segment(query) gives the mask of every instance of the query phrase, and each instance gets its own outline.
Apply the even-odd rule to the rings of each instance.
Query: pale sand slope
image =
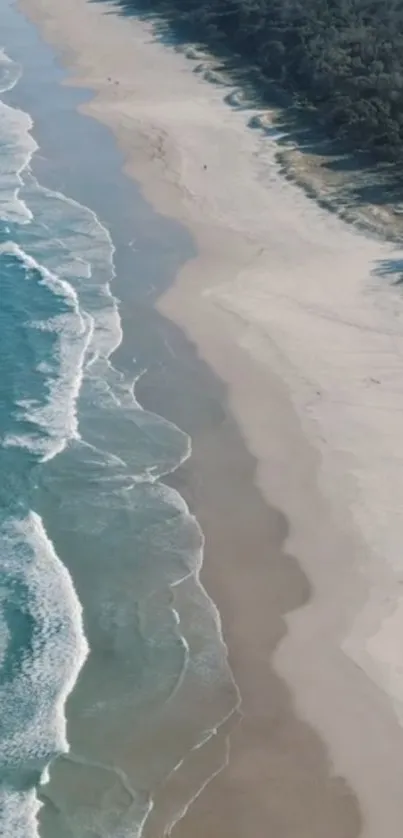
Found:
[[[395,718],[403,715],[403,605],[401,601],[403,520],[403,435],[401,425],[403,402],[403,309],[400,289],[392,286],[393,276],[378,276],[383,260],[398,260],[402,254],[364,237],[320,209],[278,174],[273,141],[247,128],[248,112],[234,111],[223,102],[225,91],[192,72],[195,62],[154,40],[149,25],[109,13],[115,5],[81,0],[24,0],[25,9],[40,23],[47,39],[61,47],[78,83],[95,89],[99,95],[85,109],[115,130],[128,161],[128,171],[136,177],[157,209],[183,221],[193,231],[201,256],[185,268],[160,308],[187,331],[202,355],[228,384],[231,405],[249,448],[259,462],[257,479],[268,501],[284,511],[292,526],[286,549],[295,555],[314,586],[315,595],[308,605],[289,616],[289,634],[276,653],[276,666],[293,688],[298,711],[319,730],[327,743],[336,771],[345,776],[359,796],[367,838],[400,838],[403,824],[403,733]],[[290,409],[290,399],[299,418],[299,426]],[[273,374],[280,379],[272,388]]]

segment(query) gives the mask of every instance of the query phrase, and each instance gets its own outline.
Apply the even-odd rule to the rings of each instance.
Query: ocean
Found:
[[[15,105],[27,69],[19,53],[30,26],[10,2],[2,2],[5,39],[0,57],[0,471],[1,658],[0,834],[17,838],[107,838],[141,835],[154,804],[154,794],[196,749],[201,749],[234,710],[237,695],[227,661],[218,612],[198,580],[203,556],[203,533],[181,496],[161,480],[191,455],[191,441],[186,433],[160,416],[143,409],[136,399],[135,382],[148,371],[144,365],[146,324],[130,340],[129,364],[114,363],[123,339],[121,309],[124,301],[115,296],[120,264],[136,269],[136,227],[130,240],[122,232],[116,237],[90,206],[72,197],[65,177],[66,192],[43,185],[33,164],[45,152],[36,136],[34,115]],[[57,156],[52,157],[52,127],[48,115],[49,149],[46,153],[48,176],[58,168]],[[185,800],[171,810],[167,831],[191,802]],[[66,125],[70,117],[69,93],[59,87]],[[98,202],[108,204],[108,194],[98,182],[94,187]],[[155,277],[142,276],[143,294],[152,293]],[[35,106],[35,80],[30,67],[30,97]],[[148,231],[150,249],[159,230],[157,217],[154,232]],[[227,699],[216,701],[220,684]],[[38,101],[47,89],[37,83]],[[72,153],[66,136],[66,160]],[[87,117],[74,115],[85,126]],[[154,224],[151,209],[146,223]],[[36,50],[50,51],[38,42]]]

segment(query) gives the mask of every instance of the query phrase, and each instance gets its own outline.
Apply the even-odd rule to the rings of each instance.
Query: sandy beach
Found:
[[[156,210],[185,224],[196,241],[198,256],[186,264],[171,289],[158,302],[160,312],[181,328],[193,350],[188,356],[181,345],[172,345],[170,388],[158,390],[146,375],[137,388],[140,400],[192,434],[193,456],[172,479],[199,519],[207,540],[202,580],[219,609],[232,670],[241,694],[241,721],[212,740],[204,758],[215,776],[188,809],[185,804],[199,765],[170,777],[145,828],[146,838],[164,836],[172,801],[183,802],[183,816],[171,831],[174,838],[193,836],[304,838],[400,838],[403,820],[403,676],[402,629],[403,445],[400,420],[403,407],[403,309],[399,285],[402,252],[361,233],[319,207],[282,176],[276,158],[276,139],[247,126],[251,113],[226,105],[227,86],[205,78],[211,60],[202,54],[164,45],[149,23],[120,14],[118,4],[83,0],[23,0],[22,7],[70,68],[71,83],[95,91],[84,111],[110,127],[125,155],[127,174],[135,178]],[[214,372],[216,385],[209,389],[195,372],[203,362]],[[206,411],[191,410],[193,390]]]

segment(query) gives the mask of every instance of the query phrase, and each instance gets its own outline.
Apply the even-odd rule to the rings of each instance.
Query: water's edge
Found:
[[[69,390],[63,391],[63,406],[49,435],[50,410],[33,411],[30,403],[25,421],[45,433],[7,438],[7,452],[30,451],[35,460],[31,472],[29,495],[35,510],[27,520],[33,538],[38,539],[37,556],[47,553],[67,566],[84,609],[83,622],[91,653],[70,701],[69,738],[72,750],[68,762],[54,762],[42,822],[41,835],[63,833],[63,801],[58,801],[61,785],[66,785],[65,766],[93,766],[94,774],[112,770],[109,741],[104,762],[97,740],[97,727],[89,731],[88,716],[96,667],[96,646],[103,619],[86,614],[88,594],[106,604],[117,569],[102,565],[103,587],[99,588],[100,571],[98,549],[100,521],[105,525],[106,507],[124,504],[126,511],[156,503],[162,510],[165,534],[157,528],[156,549],[161,550],[167,538],[172,566],[164,571],[162,592],[172,590],[191,577],[196,581],[189,600],[205,622],[199,635],[208,637],[209,653],[218,656],[226,682],[231,681],[218,613],[198,581],[204,543],[198,525],[178,492],[159,483],[159,478],[173,471],[190,455],[190,439],[174,425],[142,409],[134,397],[135,381],[153,362],[154,349],[143,316],[156,292],[155,278],[161,276],[161,254],[165,258],[165,282],[178,268],[178,242],[183,233],[173,224],[158,219],[120,174],[121,162],[104,129],[76,113],[79,95],[60,87],[64,74],[53,66],[53,55],[11,5],[6,3],[4,39],[9,54],[23,66],[23,74],[16,87],[8,86],[6,108],[17,107],[26,143],[22,161],[16,173],[13,204],[8,216],[25,234],[34,217],[43,233],[29,236],[26,249],[12,241],[2,243],[2,254],[62,298],[75,322],[68,349],[75,351],[74,371],[59,366]],[[157,606],[170,642],[160,650],[179,657],[173,683],[163,685],[164,705],[178,695],[185,703],[198,681],[188,685],[191,644],[182,632],[181,616],[172,597]],[[138,280],[135,287],[137,341],[135,363],[133,341],[124,339],[115,296],[110,292],[109,281],[124,287],[136,261]],[[122,807],[131,829],[136,822],[139,836],[152,804],[144,775],[138,792],[128,774],[138,775],[137,765],[119,772],[132,803]],[[67,677],[57,689],[57,725],[64,727],[62,708],[89,650],[80,628],[71,648],[73,654]],[[181,756],[213,735],[240,700],[234,685],[230,705],[222,706],[215,717],[201,719],[201,730],[189,729],[182,745]],[[120,585],[109,603],[112,619],[106,630],[114,640],[117,658],[126,642],[116,621],[114,609],[134,606],[123,603]],[[110,212],[118,235],[91,209],[83,196],[97,194],[95,204],[104,205],[107,186]],[[63,737],[39,759],[39,774],[32,779],[48,780],[47,762],[68,747]],[[99,151],[95,169],[98,174],[105,145],[107,184],[97,184],[88,164],[94,140]],[[127,562],[134,534],[129,532],[129,541],[122,542],[122,553],[111,538],[110,548],[122,557],[122,586],[130,585]],[[97,562],[90,580],[91,558],[85,573],[75,557],[90,556],[95,549]],[[160,644],[161,627],[149,625],[145,635],[147,642]],[[121,692],[130,688],[132,673],[126,685],[124,672],[111,669]],[[176,753],[155,780],[157,784],[178,765]],[[155,580],[143,594],[149,602],[160,590]],[[86,503],[93,486],[100,486],[99,501]],[[140,716],[145,697],[133,703],[131,711]],[[143,606],[134,623],[151,621]],[[46,94],[38,101],[35,85],[46,84]],[[76,750],[85,736],[89,736],[86,754]],[[144,554],[149,560],[154,548],[148,538]],[[37,807],[30,799],[29,817],[35,820]],[[78,156],[74,140],[80,142],[80,166],[74,170]],[[125,632],[130,632],[129,611],[124,616]],[[31,140],[32,125],[25,109],[33,116],[35,141]],[[140,251],[144,271],[138,272],[138,255]],[[123,745],[113,728],[115,747]],[[57,235],[57,223],[64,232],[59,241]],[[79,130],[75,137],[71,124],[74,120]],[[179,546],[169,546],[174,534]],[[110,528],[121,524],[112,517]],[[96,577],[98,591],[90,591]],[[109,473],[105,492],[105,467]],[[159,246],[150,248],[150,237]],[[22,831],[27,835],[28,819]],[[151,265],[146,262],[151,250]]]

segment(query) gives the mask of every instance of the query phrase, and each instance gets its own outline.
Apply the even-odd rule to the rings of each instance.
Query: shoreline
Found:
[[[208,183],[222,167],[210,139],[229,140],[222,183],[232,187],[226,176],[241,152],[262,163],[264,153],[259,142],[244,130],[242,115],[227,112],[224,136],[212,118],[223,114],[222,93],[193,75],[184,57],[144,38],[150,29],[136,21],[103,15],[104,5],[75,0],[73,13],[52,9],[52,0],[33,0],[23,3],[44,27],[45,37],[60,48],[70,45],[67,63],[79,74],[73,83],[99,91],[97,98],[82,109],[112,127],[128,159],[127,172],[142,182],[145,194],[159,211],[177,218],[190,228],[198,244],[199,256],[181,271],[176,283],[158,304],[159,309],[182,328],[228,389],[229,408],[257,465],[254,480],[272,509],[283,509],[291,524],[281,537],[316,590],[308,602],[299,600],[294,579],[295,613],[286,605],[288,634],[275,654],[276,669],[293,689],[297,713],[308,720],[324,738],[331,758],[324,773],[344,775],[357,794],[366,824],[359,833],[358,812],[341,782],[334,797],[345,823],[338,822],[328,798],[323,806],[323,823],[306,821],[306,835],[322,834],[329,817],[338,835],[379,836],[381,829],[398,838],[402,814],[398,782],[402,736],[390,703],[363,671],[340,651],[339,643],[366,598],[365,590],[375,579],[383,582],[382,595],[393,590],[393,583],[374,556],[371,581],[364,579],[359,569],[369,554],[344,505],[328,491],[328,480],[321,459],[326,453],[333,469],[339,454],[334,436],[323,437],[323,416],[315,414],[316,403],[326,395],[309,370],[306,381],[299,380],[293,356],[287,357],[275,331],[271,334],[273,319],[286,329],[287,293],[274,290],[267,298],[265,284],[274,257],[282,281],[295,265],[285,263],[287,220],[293,201],[289,186],[281,187],[275,206],[282,221],[265,246],[264,200],[255,207],[252,199],[259,197],[258,187],[248,190],[249,169],[237,172],[240,182],[221,199],[207,183],[199,156],[198,171],[192,153],[196,136],[177,133],[177,116],[191,133],[193,119],[200,148],[208,148]],[[205,834],[210,799],[217,821],[211,826],[224,834],[228,824],[222,821],[241,779],[247,799],[242,808],[250,813],[257,794],[256,836],[272,816],[281,834],[302,837],[301,812],[286,825],[286,794],[279,814],[265,811],[265,789],[257,782],[259,770],[250,734],[232,734],[232,752],[239,754],[175,829],[174,835]],[[202,575],[223,616],[225,635],[235,676],[240,663],[243,701],[256,698],[247,694],[249,674],[245,668],[250,639],[258,640],[256,629],[243,637],[231,612],[242,588],[241,568],[237,565],[238,588],[228,590],[222,575],[226,567],[214,567],[207,554]],[[183,470],[185,488],[210,543],[220,542],[223,525],[215,531],[214,510],[210,509],[209,486],[220,473],[204,447],[203,427],[193,429],[193,458]],[[164,109],[163,98],[153,103],[153,69],[143,63],[148,53],[150,65],[166,59],[168,89],[173,76],[187,88],[182,107],[181,93]],[[368,261],[390,257],[387,249],[358,239],[348,244],[350,258],[358,251],[357,268],[364,275]],[[303,262],[318,272],[311,250],[320,248],[314,233],[297,229],[297,243]],[[246,614],[252,615],[261,582],[270,587],[270,575],[260,556]],[[306,793],[308,778],[316,777],[316,766],[307,771],[303,761],[293,799],[300,800]],[[289,787],[295,744],[286,740],[279,747],[277,769],[285,747],[290,758],[283,779],[284,790]],[[240,811],[227,834],[249,835]],[[262,776],[276,782],[276,772],[265,750]],[[267,750],[273,745],[273,721],[266,709],[265,725]],[[325,306],[315,287],[308,289],[307,300],[311,307]],[[254,707],[245,714],[251,726],[264,716],[265,708]],[[259,693],[258,668],[268,666],[265,654],[254,666],[252,684]],[[290,331],[297,343],[306,332],[302,303],[297,296],[302,333]],[[338,220],[327,220],[325,227],[330,237],[342,230]],[[257,609],[264,635],[266,599]],[[322,219],[321,211],[310,204],[311,221]],[[290,398],[308,416],[297,420]],[[370,659],[367,663],[369,674],[379,682],[379,676]],[[144,79],[136,84],[136,67],[145,68]],[[228,133],[232,129],[239,144],[232,149]],[[385,745],[391,758],[387,766],[381,763]],[[211,106],[211,121],[202,122],[203,112]],[[144,50],[132,55],[134,37]],[[221,496],[232,497],[229,478]],[[332,472],[343,479],[344,462]],[[274,171],[268,188],[277,188],[277,175]],[[192,112],[191,90],[200,97]],[[246,289],[252,284],[255,310]],[[84,30],[95,32],[93,54],[91,40]],[[245,753],[254,756],[245,769]],[[351,484],[342,483],[339,494],[347,487],[351,495]],[[363,322],[359,328],[370,331],[371,324]],[[208,446],[220,436],[215,429]],[[333,371],[323,363],[323,376]],[[310,749],[301,745],[301,759]],[[270,698],[265,682],[262,697]],[[360,635],[350,645],[354,653]],[[242,493],[236,509],[242,509]],[[309,642],[310,655],[303,651]]]

